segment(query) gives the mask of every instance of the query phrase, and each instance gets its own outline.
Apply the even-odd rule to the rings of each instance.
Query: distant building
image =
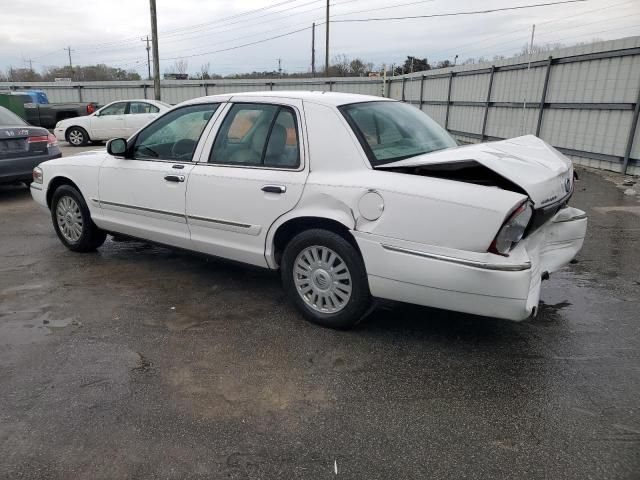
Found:
[[[162,77],[166,80],[187,80],[188,78],[188,74],[184,73],[164,73]]]

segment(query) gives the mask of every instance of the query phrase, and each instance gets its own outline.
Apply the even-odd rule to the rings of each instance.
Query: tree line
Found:
[[[342,54],[334,57],[330,63],[328,75],[332,77],[371,76],[383,75],[392,76],[435,69],[452,67],[457,64],[463,65],[502,60],[509,57],[498,55],[488,58],[487,57],[469,58],[457,63],[457,58],[433,61],[415,56],[407,56],[405,60],[396,64],[377,65],[362,58],[352,58]],[[141,80],[141,76],[136,71],[113,67],[102,64],[83,66],[46,67],[40,72],[27,68],[10,68],[0,74],[0,81],[24,82],[53,81],[57,78],[69,78],[75,81]],[[266,79],[287,78],[308,78],[313,76],[311,69],[304,72],[291,72],[274,70],[268,71],[252,71],[240,72],[223,75],[211,72],[211,63],[201,64],[199,71],[188,75],[189,79],[205,80],[214,79],[247,79],[262,78]],[[512,57],[524,55],[548,52],[567,46],[560,43],[549,43],[542,45],[525,45]],[[165,74],[187,74],[189,70],[188,60],[180,59],[163,69]],[[325,76],[324,67],[316,70],[316,76]],[[588,43],[600,41],[595,38]],[[575,45],[581,45],[586,42],[582,42]]]

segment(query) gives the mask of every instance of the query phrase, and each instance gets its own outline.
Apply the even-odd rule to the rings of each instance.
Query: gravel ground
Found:
[[[108,241],[97,254],[75,254],[66,250],[55,237],[48,214],[37,206],[23,187],[0,187],[0,478],[75,479],[149,478],[316,479],[467,478],[640,479],[640,205],[636,197],[623,194],[622,177],[583,171],[573,204],[590,214],[588,237],[579,259],[544,283],[538,318],[515,323],[393,303],[378,309],[353,332],[336,332],[307,324],[286,302],[276,274],[140,243]]]

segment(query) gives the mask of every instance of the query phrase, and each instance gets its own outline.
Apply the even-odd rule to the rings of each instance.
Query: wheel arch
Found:
[[[68,138],[69,133],[71,129],[76,128],[82,129],[86,134],[89,142],[90,140],[91,142],[91,136],[86,126],[84,126],[77,124],[72,124],[65,128],[64,137],[67,142],[69,141]]]
[[[46,194],[46,202],[49,209],[51,208],[51,203],[53,195],[57,188],[63,185],[68,185],[73,187],[82,195],[81,191],[77,184],[74,181],[67,177],[61,175],[55,177],[49,182]]]
[[[265,251],[265,258],[270,268],[275,269],[279,268],[283,252],[287,244],[294,236],[303,231],[315,228],[322,228],[342,236],[346,240],[360,253],[359,248],[355,239],[351,232],[354,226],[354,221],[353,216],[344,214],[343,212],[334,212],[330,215],[320,212],[306,212],[303,214],[285,218],[272,227],[267,237],[267,245]]]

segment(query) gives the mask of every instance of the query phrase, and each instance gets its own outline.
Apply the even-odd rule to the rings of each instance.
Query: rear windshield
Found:
[[[426,114],[415,107],[400,102],[382,101],[343,105],[340,109],[357,136],[373,167],[393,162],[426,153],[457,146],[455,140],[439,125]]]
[[[17,115],[7,109],[3,107],[0,107],[0,126],[21,125],[26,125],[25,121]]]

